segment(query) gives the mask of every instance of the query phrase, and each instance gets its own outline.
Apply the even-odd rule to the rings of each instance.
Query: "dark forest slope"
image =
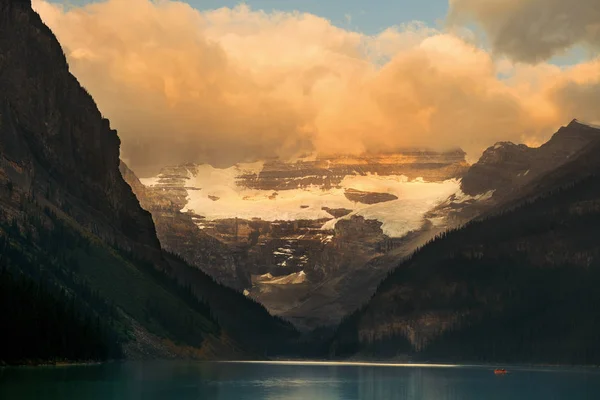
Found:
[[[228,358],[263,356],[296,334],[290,325],[269,315],[263,307],[246,299],[240,294],[221,287],[206,275],[164,253],[159,244],[150,214],[143,210],[119,170],[119,138],[99,112],[92,98],[70,73],[65,57],[57,40],[32,9],[29,1],[0,0],[0,265],[3,293],[0,306],[1,346],[0,361],[15,363],[31,361],[98,359],[117,357],[122,354],[129,358],[163,357]],[[64,345],[77,337],[89,337],[93,340]],[[228,315],[244,315],[236,320]],[[259,327],[248,321],[261,321]]]
[[[428,360],[600,364],[600,307],[600,187],[600,147],[596,145],[587,148],[574,159],[532,183],[540,190],[545,189],[545,194],[524,192],[525,199],[504,208],[502,212],[469,224],[464,228],[447,233],[426,246],[392,272],[367,305],[346,319],[339,328],[330,350],[335,356],[376,357],[381,358],[404,357]]]

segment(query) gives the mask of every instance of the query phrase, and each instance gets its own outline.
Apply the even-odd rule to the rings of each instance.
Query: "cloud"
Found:
[[[534,63],[546,60],[557,54],[563,53],[568,49],[578,44],[600,49],[600,0],[578,0],[574,1],[556,0],[450,0],[449,20],[454,23],[474,22],[480,25],[487,34],[496,53],[509,56],[518,61]]]
[[[571,69],[557,80],[553,85],[549,85],[548,93],[551,100],[561,112],[570,115],[576,115],[578,119],[595,123],[600,125],[600,57],[594,61],[579,65]]]
[[[245,6],[200,12],[181,2],[137,0],[112,0],[69,9],[41,0],[33,0],[34,7],[57,36],[66,53],[72,71],[95,98],[101,111],[109,118],[122,139],[122,157],[142,176],[154,174],[163,165],[187,162],[207,162],[219,167],[269,157],[292,159],[301,155],[390,151],[411,146],[437,149],[464,148],[474,160],[484,148],[498,140],[537,143],[546,139],[561,124],[582,114],[591,120],[600,119],[600,113],[586,103],[597,94],[598,82],[593,79],[598,64],[591,62],[568,70],[545,64],[528,66],[497,58],[472,44],[468,36],[441,32],[418,22],[389,28],[374,37],[336,27],[327,20],[311,14],[254,11]]]

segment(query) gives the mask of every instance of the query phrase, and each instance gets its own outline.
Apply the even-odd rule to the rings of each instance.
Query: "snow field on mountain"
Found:
[[[237,178],[241,175],[259,172],[262,168],[261,162],[252,164],[241,164],[225,169],[215,168],[206,164],[197,166],[195,170],[190,169],[185,187],[201,190],[188,190],[188,202],[181,212],[193,211],[209,220],[233,218],[251,219],[258,218],[266,221],[315,220],[328,219],[323,228],[332,230],[339,219],[335,219],[321,208],[344,208],[354,211],[341,219],[357,215],[381,221],[384,233],[392,237],[401,237],[411,230],[418,229],[423,223],[423,215],[438,204],[460,189],[460,181],[455,179],[439,182],[427,182],[419,178],[411,181],[405,176],[351,175],[345,177],[338,188],[324,190],[320,187],[316,186],[280,191],[248,189],[237,185]],[[370,205],[348,200],[344,194],[347,188],[368,192],[388,193],[398,196],[397,200]],[[160,184],[160,176],[142,180],[148,186]]]

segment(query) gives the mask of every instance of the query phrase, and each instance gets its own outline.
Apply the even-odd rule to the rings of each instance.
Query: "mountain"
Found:
[[[126,165],[121,164],[121,172],[140,200],[141,206],[152,213],[159,238],[164,248],[179,255],[220,282],[242,292],[263,304],[273,313],[291,321],[300,328],[309,329],[322,325],[333,325],[367,299],[392,265],[446,228],[444,218],[428,219],[425,214],[459,188],[459,180],[467,169],[464,152],[456,150],[444,153],[411,150],[393,154],[327,157],[286,162],[275,160],[235,165],[229,168],[215,168],[209,165],[187,164],[163,168],[158,176],[139,180]]]
[[[596,239],[600,233],[600,129],[575,121],[555,134],[548,144],[537,149],[509,146],[511,157],[505,157],[504,182],[518,179],[526,170],[539,173],[524,186],[493,182],[476,190],[480,191],[503,187],[514,194],[504,195],[511,200],[463,227],[444,233],[403,262],[382,282],[369,302],[343,321],[330,344],[330,353],[338,357],[365,357],[452,361],[593,364],[600,362],[600,347],[597,338],[600,333],[600,313],[598,309],[600,277],[600,247]],[[550,172],[541,160],[549,155],[560,157],[561,165]],[[483,165],[497,165],[496,171],[503,170],[490,156],[480,162],[478,174],[486,171]],[[521,156],[526,152],[535,154],[529,158]],[[485,173],[496,173],[492,167]]]
[[[531,148],[522,144],[514,144],[510,142],[499,142],[485,151],[479,160],[468,169],[461,182],[461,193],[472,198],[478,198],[485,197],[485,201],[478,201],[475,206],[469,202],[457,202],[451,197],[448,202],[441,205],[439,209],[443,214],[450,214],[452,220],[456,221],[455,226],[458,226],[473,218],[497,209],[506,204],[517,202],[531,191],[532,183],[549,173],[556,170],[572,159],[576,158],[598,139],[599,135],[598,129],[592,125],[574,120],[567,125],[562,127],[553,135],[549,141],[537,148]],[[537,193],[544,193],[543,188],[536,188]],[[584,173],[583,169],[576,174]]]
[[[71,74],[59,43],[27,1],[0,0],[0,249],[0,321],[0,362],[17,363],[41,361],[163,357],[224,358],[264,357],[295,338],[295,331],[288,323],[273,317],[261,306],[233,290],[220,286],[210,277],[162,249],[150,214],[142,208],[119,170],[119,137],[99,111],[92,98]]]
[[[260,169],[241,174],[238,178],[241,182],[240,186],[261,190],[290,190],[302,187],[316,186],[327,189],[340,186],[346,177],[353,175],[405,176],[410,180],[421,178],[428,181],[442,181],[461,176],[466,169],[465,154],[461,149],[439,153],[434,151],[413,149],[394,153],[382,154],[366,154],[361,156],[343,155],[324,157],[301,159],[294,162],[287,162],[277,159],[265,161]]]
[[[501,209],[508,209],[523,202],[525,200],[530,201],[538,196],[569,185],[586,177],[593,175],[598,169],[600,165],[596,152],[590,149],[595,147],[600,139],[600,128],[596,125],[583,122],[575,119],[567,126],[578,138],[583,143],[579,150],[567,158],[560,168],[556,168],[538,176],[534,179],[531,179],[526,185],[522,185],[507,199],[501,203]],[[560,132],[566,128],[561,128]]]
[[[560,128],[549,141],[537,148],[531,148],[522,144],[518,145],[508,142],[500,142],[485,151],[479,161],[470,168],[464,177],[461,186],[462,191],[469,196],[493,190],[495,197],[507,197],[517,189],[528,184],[536,178],[564,164],[577,155],[599,136],[598,129],[574,119],[573,121],[566,126]]]
[[[236,268],[235,252],[230,251],[226,245],[198,228],[194,222],[194,218],[188,214],[179,212],[186,204],[187,192],[183,185],[184,181],[178,176],[176,171],[165,172],[165,183],[159,187],[147,187],[143,185],[134,173],[129,169],[125,163],[121,162],[120,169],[125,181],[130,184],[142,207],[152,213],[158,236],[164,249],[184,257],[187,262],[200,267],[221,283],[237,289],[245,285],[240,285],[239,274]]]
[[[465,160],[465,153],[459,150],[442,153],[412,150],[378,155],[320,157],[289,162],[270,160],[221,169],[206,165],[188,164],[163,168],[159,175],[139,181],[131,171],[123,171],[144,208],[151,212],[163,247],[180,256],[224,284],[244,293],[263,304],[273,313],[291,321],[298,327],[306,329],[337,324],[343,316],[360,306],[370,297],[386,274],[404,258],[445,230],[456,228],[527,198],[527,191],[537,180],[575,158],[598,138],[598,131],[594,127],[575,120],[561,129],[546,143],[537,149],[502,141],[487,149],[478,162],[469,167]]]

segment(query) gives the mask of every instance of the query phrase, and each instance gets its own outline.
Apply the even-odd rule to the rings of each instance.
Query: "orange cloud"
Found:
[[[122,139],[122,156],[141,175],[151,174],[163,165],[187,162],[207,162],[220,166],[267,157],[292,158],[307,154],[355,153],[385,151],[409,147],[447,148],[462,147],[475,159],[485,147],[499,140],[541,142],[561,124],[575,117],[600,120],[600,112],[587,104],[598,92],[594,74],[598,63],[591,62],[566,71],[551,65],[524,66],[493,57],[456,34],[438,31],[418,23],[390,28],[373,37],[335,27],[329,21],[310,14],[254,11],[245,6],[200,12],[181,2],[137,0],[111,0],[82,7],[65,8],[39,0],[32,4],[61,41],[72,71],[95,98],[101,111],[110,119]]]

